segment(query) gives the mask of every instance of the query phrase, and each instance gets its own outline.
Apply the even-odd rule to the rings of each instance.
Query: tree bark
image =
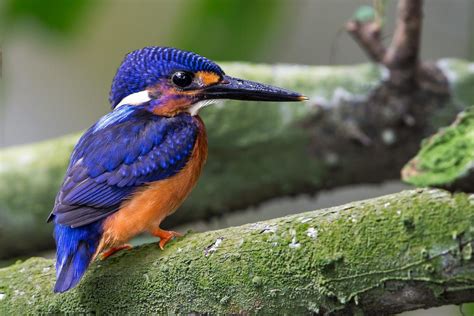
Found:
[[[392,41],[385,54],[382,60],[383,64],[386,65],[391,72],[390,79],[392,85],[404,91],[409,91],[414,89],[420,80],[417,76],[420,67],[419,58],[419,51],[421,36],[423,12],[422,14],[423,0],[400,0],[398,3],[398,14],[395,31]]]
[[[53,295],[54,271],[53,261],[36,258],[0,270],[0,314],[48,314],[65,313],[174,314],[252,314],[258,312],[265,314],[325,314],[348,315],[360,312],[370,315],[384,315],[448,304],[458,304],[474,300],[474,262],[472,258],[474,205],[471,195],[461,193],[453,195],[445,191],[420,189],[330,208],[237,227],[197,234],[191,233],[169,244],[164,251],[160,251],[155,243],[120,253],[103,262],[94,262],[78,287],[62,295]]]

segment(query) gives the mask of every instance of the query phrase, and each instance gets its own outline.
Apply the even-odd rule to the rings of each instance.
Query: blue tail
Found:
[[[54,292],[59,293],[65,292],[77,285],[87,269],[96,250],[102,234],[102,221],[98,221],[81,227],[73,228],[55,223],[55,230],[54,234],[56,241],[57,251],[56,272],[57,280],[54,288]]]

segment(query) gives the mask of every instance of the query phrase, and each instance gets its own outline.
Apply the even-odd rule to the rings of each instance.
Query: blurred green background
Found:
[[[42,140],[81,130],[89,126],[110,109],[107,100],[111,80],[119,63],[127,52],[149,45],[172,46],[194,51],[217,61],[248,61],[262,63],[341,64],[367,62],[367,58],[357,45],[343,30],[344,24],[361,5],[372,4],[369,0],[118,0],[0,0],[0,71],[0,147]],[[422,48],[423,59],[436,59],[444,57],[474,58],[474,0],[426,0]],[[284,211],[316,208],[401,190],[402,185],[395,183],[382,186],[372,193],[367,187],[346,189],[320,196],[317,203],[309,198],[273,201],[266,205],[256,218],[254,210],[224,220],[215,226],[227,226],[282,215]],[[386,42],[390,41],[396,10],[396,1],[381,1],[386,3]],[[455,307],[445,307],[437,310],[438,315],[457,315],[460,311]],[[415,315],[434,315],[432,310]],[[208,225],[193,228],[199,230],[210,229]]]
[[[37,141],[80,130],[92,123],[109,109],[107,98],[111,80],[119,63],[127,52],[148,45],[174,46],[194,51],[217,61],[240,60],[266,63],[343,64],[366,62],[367,58],[350,37],[342,30],[345,23],[361,5],[372,4],[370,0],[138,0],[1,0],[0,5],[1,46],[3,57],[3,89],[0,114],[0,147]],[[424,58],[456,57],[467,58],[472,55],[473,43],[471,31],[474,19],[474,0],[426,0],[422,54]],[[396,1],[381,0],[387,4],[387,22],[386,41],[389,41],[394,20]]]

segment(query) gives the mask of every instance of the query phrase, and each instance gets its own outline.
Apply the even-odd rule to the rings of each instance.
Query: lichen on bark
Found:
[[[474,266],[472,255],[474,205],[471,196],[432,189],[407,191],[379,198],[227,229],[202,233],[188,233],[185,237],[173,242],[162,252],[153,243],[117,255],[104,262],[94,263],[78,287],[62,295],[53,295],[54,269],[52,260],[34,258],[0,270],[0,312],[14,314],[61,313],[66,312],[101,313],[113,310],[122,314],[179,313],[256,313],[272,314],[313,312],[319,314],[331,311],[336,314],[346,314],[361,311],[367,313],[384,314],[448,303],[461,303],[474,299]]]

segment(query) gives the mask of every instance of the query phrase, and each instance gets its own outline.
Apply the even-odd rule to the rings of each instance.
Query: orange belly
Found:
[[[125,243],[136,235],[146,231],[151,231],[158,228],[163,219],[172,213],[179,207],[195,185],[198,179],[207,156],[207,138],[205,128],[200,118],[196,116],[200,126],[200,131],[197,137],[193,151],[185,167],[178,173],[170,178],[152,183],[142,190],[134,194],[131,199],[124,203],[120,209],[104,221],[103,232],[103,236],[100,242],[97,252],[98,253],[107,248],[119,246]]]

